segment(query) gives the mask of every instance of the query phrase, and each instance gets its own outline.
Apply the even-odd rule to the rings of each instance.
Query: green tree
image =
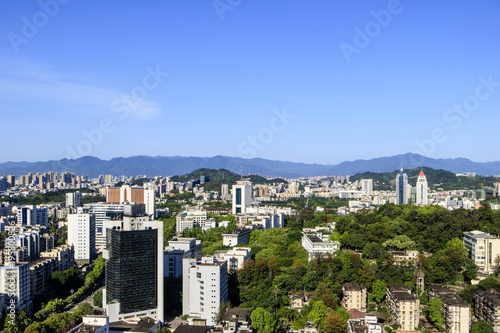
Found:
[[[24,332],[26,327],[30,324],[31,321],[28,316],[26,312],[18,310],[16,310],[14,314],[13,318],[7,314],[5,317],[4,332],[9,333],[13,333]]]
[[[279,327],[278,322],[274,315],[268,311],[261,307],[259,307],[252,311],[251,316],[251,320],[252,322],[251,327],[257,330],[258,333],[270,333],[277,332]]]
[[[312,304],[312,308],[308,315],[308,321],[312,322],[314,325],[318,327],[321,323],[325,315],[327,308],[323,301],[319,300]]]
[[[434,326],[440,331],[442,331],[443,327],[444,320],[441,313],[442,301],[437,297],[431,299],[428,303],[429,318],[430,318]]]
[[[470,333],[493,333],[493,329],[492,325],[484,321],[472,321],[471,327],[470,329]]]
[[[383,299],[385,297],[386,293],[385,283],[384,282],[380,280],[377,280],[373,283],[372,288],[372,296],[375,301],[375,302],[379,304]]]
[[[104,291],[100,290],[94,295],[93,300],[93,305],[97,307],[102,307],[103,296],[103,292]]]

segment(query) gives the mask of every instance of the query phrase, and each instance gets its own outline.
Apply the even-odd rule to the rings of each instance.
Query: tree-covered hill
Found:
[[[205,168],[201,168],[184,175],[178,175],[171,177],[171,181],[178,182],[187,182],[193,180],[198,179],[202,176],[208,177],[209,181],[199,185],[205,188],[206,191],[218,191],[220,192],[222,184],[228,184],[229,188],[242,178],[241,176],[225,169],[220,169],[218,170]],[[243,177],[243,178],[252,182],[252,184],[264,184],[283,183],[287,183],[286,180],[279,178],[269,180],[259,175],[248,175]]]
[[[421,170],[425,173],[428,183],[430,189],[434,189],[441,188],[445,190],[450,190],[454,189],[461,190],[467,190],[478,189],[485,186],[493,187],[493,183],[500,181],[498,178],[481,176],[467,177],[457,176],[453,173],[445,170],[438,170],[426,167],[411,169],[403,171],[408,175],[408,181],[410,185],[415,186],[416,184],[417,178]],[[396,170],[389,173],[373,173],[371,172],[359,173],[351,177],[350,180],[354,181],[362,179],[373,179],[374,187],[375,190],[394,190],[395,186],[395,179],[400,170]]]

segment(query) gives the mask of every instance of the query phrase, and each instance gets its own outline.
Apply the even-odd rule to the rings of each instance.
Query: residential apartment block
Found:
[[[390,285],[386,285],[386,290],[387,308],[394,322],[395,322],[401,326],[400,330],[413,331],[418,327],[419,319],[419,308],[420,302],[419,298],[411,293],[411,289],[405,286]]]
[[[227,262],[218,260],[212,257],[202,257],[201,260],[186,258],[183,259],[183,287],[182,294],[183,314],[188,315],[190,320],[205,321],[205,325],[210,326],[215,324],[217,314],[222,303],[228,301],[228,281]]]
[[[486,321],[492,325],[494,332],[500,332],[500,293],[494,290],[485,291],[481,290],[477,290],[474,296],[475,302],[474,313],[476,317],[480,320]]]
[[[479,271],[488,274],[494,274],[495,262],[496,257],[500,255],[500,239],[487,233],[475,230],[476,231],[464,232],[463,242],[469,253],[469,257],[474,260],[475,263],[478,267]]]
[[[437,296],[442,302],[442,307],[441,311],[444,322],[444,331],[450,333],[468,333],[470,329],[471,317],[471,309],[467,302],[458,297],[453,290],[445,286],[435,285],[431,285],[429,288],[429,300]]]
[[[332,254],[339,249],[339,242],[333,241],[325,241],[323,240],[315,234],[310,234],[304,233],[302,239],[302,245],[309,254],[309,261],[313,259],[315,255],[320,255],[329,253]]]
[[[342,306],[347,310],[356,309],[362,312],[366,312],[367,304],[367,289],[364,284],[352,283],[345,283],[343,286],[343,293]]]

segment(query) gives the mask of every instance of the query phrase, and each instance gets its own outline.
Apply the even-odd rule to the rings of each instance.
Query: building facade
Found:
[[[248,206],[250,207],[252,199],[252,186],[251,182],[245,181],[237,181],[237,184],[232,186],[232,215],[241,214],[246,214]]]
[[[227,262],[217,260],[212,257],[203,257],[199,260],[188,258],[184,258],[183,267],[183,288],[182,292],[183,300],[183,314],[188,315],[191,319],[200,320],[206,320],[206,325],[209,326],[216,324],[216,316],[222,303],[228,302],[228,281]]]
[[[493,274],[496,265],[495,260],[500,254],[500,239],[491,235],[490,234],[475,230],[476,231],[464,232],[463,242],[469,253],[469,257],[473,260],[478,267],[480,273]]]
[[[92,260],[96,258],[96,250],[95,241],[96,237],[95,214],[83,213],[71,214],[68,215],[68,244],[74,246],[74,257],[76,264],[81,265],[90,264]]]
[[[418,205],[428,205],[428,184],[426,178],[426,177],[423,171],[422,170],[418,176],[416,186],[416,193],[415,204]]]
[[[352,283],[345,283],[343,286],[343,293],[342,306],[347,310],[356,309],[362,312],[366,312],[367,304],[367,289],[364,284]]]
[[[418,297],[412,294],[410,288],[405,286],[387,285],[386,288],[386,296],[387,308],[394,322],[400,325],[400,330],[413,331],[418,327],[420,313],[419,308],[420,302]]]
[[[396,190],[397,204],[407,204],[408,202],[408,178],[407,174],[403,172],[403,168],[401,168],[399,173],[397,174],[396,179]]]

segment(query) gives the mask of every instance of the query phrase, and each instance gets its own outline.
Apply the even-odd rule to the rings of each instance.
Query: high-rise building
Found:
[[[232,187],[232,215],[239,214],[246,214],[247,207],[251,206],[252,194],[252,186],[251,182],[245,181],[237,181],[237,184]]]
[[[228,282],[227,261],[219,261],[212,257],[202,257],[200,261],[194,258],[183,258],[183,288],[182,292],[183,300],[183,314],[188,315],[191,319],[206,320],[205,326],[213,326],[216,322],[216,316],[219,311],[220,305],[228,301]]]
[[[89,209],[89,213],[95,214],[96,236],[96,248],[100,250],[104,249],[106,245],[106,239],[105,226],[108,225],[114,226],[113,221],[121,221],[123,217],[124,205],[122,204],[103,204],[98,203],[94,204],[89,204],[84,206]]]
[[[24,206],[18,209],[17,214],[17,223],[24,225],[35,225],[48,226],[48,209],[45,207],[38,207],[35,205],[31,206]]]
[[[8,295],[10,301],[6,299],[6,303],[10,304],[14,304],[15,308],[31,314],[33,310],[33,306],[31,296],[30,267],[30,263],[26,262],[22,262],[6,266],[0,266],[0,293]]]
[[[229,189],[228,184],[222,184],[221,187],[221,196],[224,197],[228,196],[229,194]]]
[[[81,192],[77,191],[78,192],[68,193],[66,195],[66,207],[81,207],[82,205],[82,196]]]
[[[126,212],[121,226],[106,230],[106,248],[103,252],[103,256],[106,260],[106,287],[103,293],[103,304],[111,323],[131,316],[148,315],[162,321],[164,320],[164,290],[163,225],[163,221],[149,221],[149,216],[135,216]]]
[[[399,173],[397,174],[396,179],[396,189],[397,203],[398,205],[403,204],[407,204],[408,202],[408,178],[406,173],[403,173],[403,168],[401,168]]]
[[[6,191],[8,187],[8,183],[7,178],[2,176],[1,178],[0,176],[0,192]]]
[[[373,195],[373,179],[362,179],[361,182],[361,189],[364,193],[366,195]]]
[[[428,186],[425,174],[424,173],[422,169],[417,179],[416,190],[416,202],[414,202],[418,205],[428,205]]]
[[[8,175],[7,178],[8,187],[11,188],[9,187],[13,187],[15,186],[15,182],[16,178],[15,175]]]
[[[96,257],[95,236],[96,229],[95,226],[95,215],[93,214],[86,213],[82,210],[75,214],[68,214],[68,244],[74,246],[74,256],[75,262],[79,265],[90,264],[92,260]]]

